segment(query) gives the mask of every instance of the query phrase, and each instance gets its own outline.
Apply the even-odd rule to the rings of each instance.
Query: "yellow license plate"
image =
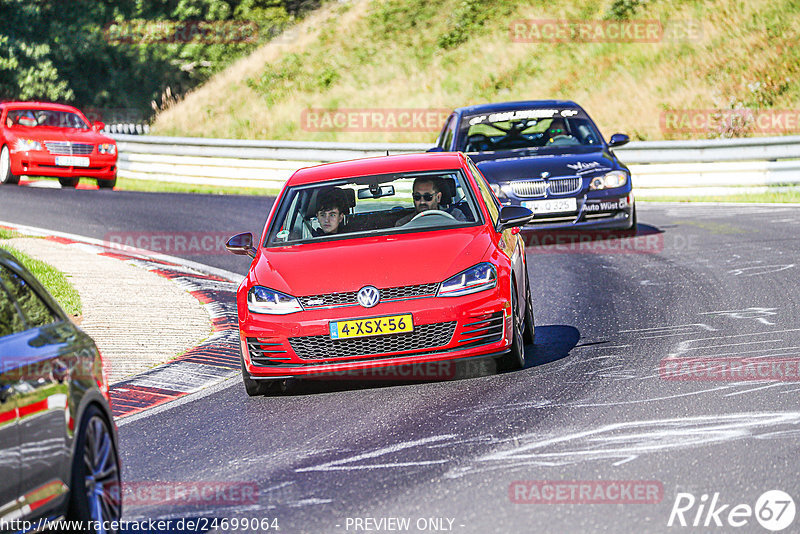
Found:
[[[330,338],[334,340],[341,339],[393,334],[409,332],[413,332],[413,322],[411,313],[410,314],[399,315],[379,317],[333,322],[330,323]]]

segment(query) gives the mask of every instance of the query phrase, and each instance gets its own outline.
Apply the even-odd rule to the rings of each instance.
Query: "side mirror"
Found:
[[[104,122],[100,121],[95,121],[97,122],[94,122],[92,127],[95,131],[99,132],[105,129],[106,125]]]
[[[619,147],[627,144],[630,140],[629,136],[625,134],[620,133],[616,133],[611,136],[609,143],[609,147]]]
[[[226,247],[228,251],[236,255],[248,255],[253,258],[255,257],[257,251],[253,246],[253,237],[251,233],[240,233],[230,238],[226,243]]]
[[[508,228],[523,226],[529,222],[534,216],[533,212],[529,209],[521,206],[506,206],[501,209],[498,221],[495,228],[498,233]]]
[[[444,152],[444,149],[441,147],[437,146],[429,149],[425,152]]]

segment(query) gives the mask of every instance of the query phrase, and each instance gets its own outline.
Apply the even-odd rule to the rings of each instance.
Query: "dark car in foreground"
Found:
[[[114,140],[100,133],[105,126],[102,122],[91,123],[81,111],[71,106],[52,103],[32,102],[0,102],[0,184],[17,184],[22,175],[56,177],[63,187],[76,187],[81,177],[95,179],[99,188],[112,188],[116,185],[117,169],[117,146]]]
[[[524,245],[518,230],[533,214],[522,207],[502,207],[475,165],[461,153],[445,154],[409,154],[327,164],[298,170],[288,181],[275,202],[260,239],[255,244],[250,233],[233,236],[226,245],[231,252],[251,255],[254,259],[237,295],[243,378],[248,395],[267,394],[278,381],[289,378],[320,378],[342,376],[369,376],[372,370],[403,366],[445,364],[480,358],[497,358],[509,370],[524,367],[524,344],[533,342],[534,324]],[[325,227],[332,213],[338,222],[336,230]]]
[[[532,210],[535,216],[526,228],[609,229],[635,229],[636,213],[630,171],[617,157],[611,149],[625,144],[630,140],[625,134],[614,134],[607,143],[590,117],[580,106],[571,101],[543,100],[485,104],[456,109],[447,120],[432,151],[458,151],[467,153],[485,176],[503,205],[521,205]]]
[[[102,521],[117,521],[121,515],[120,469],[117,450],[117,437],[108,400],[108,389],[100,354],[92,339],[74,325],[54,300],[29,272],[9,253],[0,249],[0,440],[0,532],[27,531],[33,521],[65,519],[84,521],[83,526],[102,526]],[[109,528],[89,531],[114,532]],[[77,531],[74,525],[68,531]]]

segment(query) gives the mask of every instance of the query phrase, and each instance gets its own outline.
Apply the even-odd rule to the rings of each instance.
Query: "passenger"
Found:
[[[317,205],[317,219],[320,225],[320,229],[314,229],[312,233],[315,237],[331,235],[337,234],[344,231],[345,216],[349,213],[349,208],[345,192],[337,187],[321,192]]]
[[[415,179],[413,186],[413,198],[415,210],[414,212],[398,220],[394,226],[401,226],[407,223],[417,215],[425,211],[432,210],[439,210],[449,214],[459,221],[466,221],[466,218],[462,211],[457,208],[445,209],[439,206],[442,198],[440,182],[434,178],[420,177]]]

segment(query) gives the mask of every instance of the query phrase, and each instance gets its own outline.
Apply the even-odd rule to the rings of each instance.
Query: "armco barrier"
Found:
[[[196,184],[221,185],[278,189],[296,169],[318,163],[409,152],[420,152],[430,148],[431,144],[355,143],[241,140],[168,137],[114,134],[119,150],[119,173],[121,177]],[[800,184],[800,136],[684,141],[633,142],[614,150],[631,169],[635,186],[639,193],[647,196],[713,194],[766,190],[768,186],[783,185],[792,186]]]

